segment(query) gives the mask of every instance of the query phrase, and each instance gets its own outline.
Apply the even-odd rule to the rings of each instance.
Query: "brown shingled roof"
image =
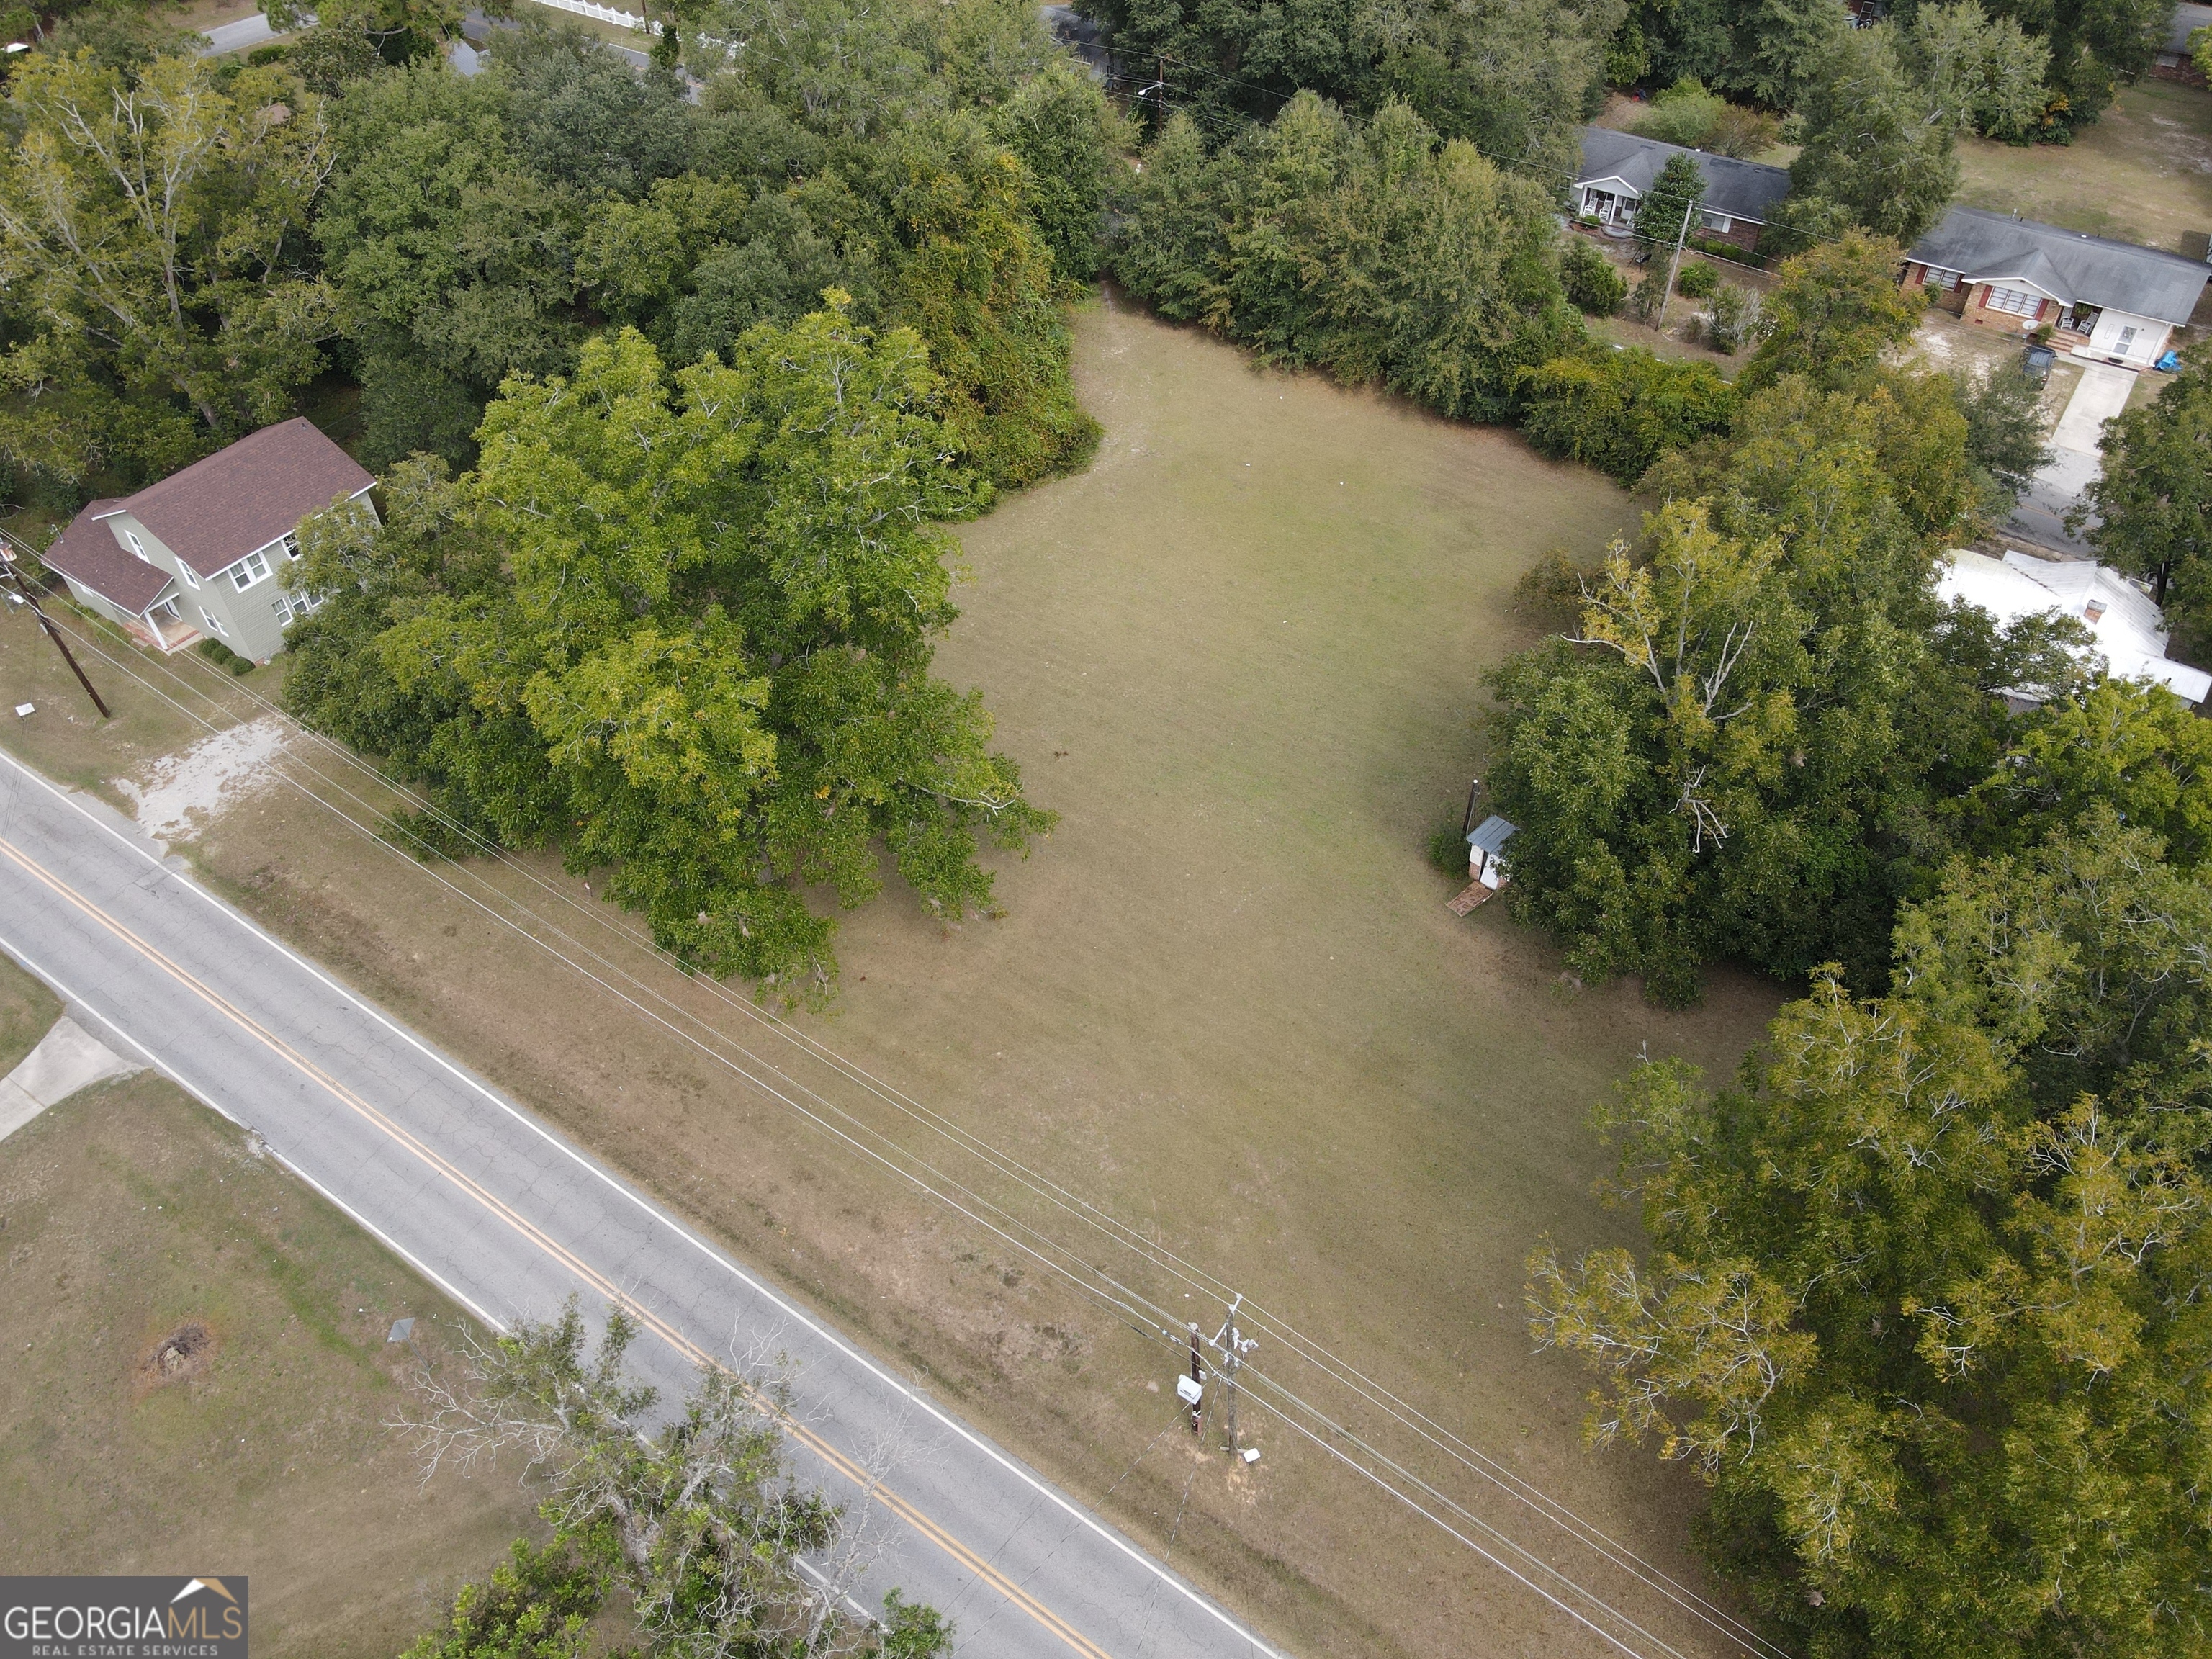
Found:
[[[109,499],[90,502],[40,557],[47,567],[72,578],[131,614],[143,614],[173,580],[165,570],[146,562],[124,550],[105,526],[93,521],[97,515],[113,512],[120,504]]]
[[[373,484],[374,478],[303,416],[260,430],[106,508],[127,510],[198,573],[209,576],[297,527],[303,519]]]

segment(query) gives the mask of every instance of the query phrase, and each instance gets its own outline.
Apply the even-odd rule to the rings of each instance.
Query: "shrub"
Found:
[[[1733,355],[1755,331],[1759,309],[1756,295],[1737,285],[1721,282],[1710,299],[1710,313],[1705,325],[1706,342],[1712,349],[1725,355]]]
[[[1685,76],[1656,96],[1649,112],[1638,120],[1634,129],[1638,136],[1688,148],[1702,148],[1707,135],[1728,107],[1725,100],[1694,77]]]
[[[1726,240],[1693,234],[1686,240],[1686,247],[1711,258],[1744,265],[1755,270],[1763,270],[1766,264],[1765,256]]]
[[[1737,159],[1750,159],[1773,147],[1780,138],[1780,123],[1772,114],[1732,104],[1726,104],[1707,131],[1702,148],[1712,153]]]
[[[1464,876],[1469,866],[1468,847],[1461,830],[1459,819],[1446,817],[1431,832],[1427,842],[1427,859],[1433,867],[1447,875]]]
[[[210,638],[200,641],[196,647],[200,653],[235,676],[244,675],[252,671],[256,665],[252,659],[237,653],[220,640]]]
[[[1720,272],[1712,265],[1701,260],[1686,263],[1680,271],[1676,283],[1676,291],[1687,297],[1702,299],[1711,296],[1720,284]]]
[[[1649,270],[1630,295],[1628,309],[1636,320],[1647,324],[1653,323],[1660,313],[1666,294],[1666,277],[1663,265],[1656,265]]]
[[[1663,453],[1729,428],[1738,403],[1734,390],[1710,364],[1668,362],[1644,349],[1598,350],[1554,359],[1523,374],[1524,431],[1533,447],[1553,458],[1583,461],[1626,485],[1634,483]]]
[[[1779,124],[1772,115],[1730,103],[1692,77],[1686,77],[1656,96],[1650,111],[1634,126],[1638,136],[1739,159],[1753,156],[1771,147],[1779,137]]]
[[[1568,299],[1587,315],[1608,317],[1617,313],[1627,295],[1627,282],[1601,251],[1583,238],[1570,236],[1562,248],[1559,260],[1561,281]]]

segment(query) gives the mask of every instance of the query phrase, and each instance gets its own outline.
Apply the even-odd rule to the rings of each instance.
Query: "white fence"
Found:
[[[536,0],[538,3],[629,29],[644,28],[654,34],[659,34],[663,27],[659,21],[647,19],[632,12],[598,3],[593,0]]]

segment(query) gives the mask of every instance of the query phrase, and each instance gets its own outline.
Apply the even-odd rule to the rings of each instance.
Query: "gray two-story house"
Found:
[[[375,480],[307,420],[297,418],[264,428],[126,498],[91,501],[40,556],[47,567],[64,576],[77,602],[121,625],[143,643],[167,653],[214,637],[240,655],[264,661],[283,648],[284,628],[316,601],[285,592],[276,575],[285,562],[300,556],[296,531],[303,520],[341,500],[365,500]]]

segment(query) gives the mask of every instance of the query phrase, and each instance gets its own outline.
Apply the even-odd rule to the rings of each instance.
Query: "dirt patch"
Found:
[[[179,752],[150,762],[136,779],[118,779],[117,787],[131,803],[141,827],[166,844],[191,838],[225,810],[275,782],[275,763],[284,751],[287,728],[281,720],[266,715],[198,738]]]
[[[138,1373],[147,1386],[155,1387],[185,1382],[205,1374],[212,1364],[216,1349],[215,1338],[205,1324],[196,1321],[180,1324],[152,1344],[139,1362]]]

